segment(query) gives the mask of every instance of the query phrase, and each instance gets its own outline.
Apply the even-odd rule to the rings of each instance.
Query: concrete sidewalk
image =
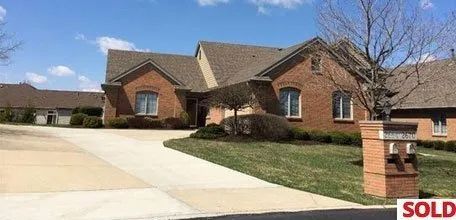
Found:
[[[90,219],[135,219],[158,218],[178,218],[226,214],[313,210],[318,209],[347,208],[362,207],[357,204],[301,191],[291,189],[273,184],[177,151],[163,147],[162,139],[187,136],[190,132],[186,131],[148,131],[120,130],[67,129],[44,127],[23,127],[61,138],[100,158],[114,166],[152,186],[147,189],[132,189],[101,191],[71,192],[36,194],[14,194],[0,195],[0,219],[24,219],[25,215],[31,219]],[[42,211],[18,215],[18,210],[33,210],[38,208]],[[68,201],[65,205],[59,204],[63,201]]]

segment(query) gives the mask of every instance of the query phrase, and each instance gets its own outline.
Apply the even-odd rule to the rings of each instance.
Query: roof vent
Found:
[[[278,48],[278,51],[282,51],[284,49],[282,48]]]
[[[256,55],[252,55],[252,57],[256,57]]]

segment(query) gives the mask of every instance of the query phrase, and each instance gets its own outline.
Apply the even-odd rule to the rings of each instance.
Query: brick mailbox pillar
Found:
[[[385,198],[418,198],[419,194],[418,181],[418,174],[416,152],[416,137],[417,123],[381,121],[361,121],[360,124],[363,146],[364,193]]]

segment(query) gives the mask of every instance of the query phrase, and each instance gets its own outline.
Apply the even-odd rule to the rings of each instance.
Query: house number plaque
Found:
[[[388,130],[380,130],[379,133],[379,138],[383,140],[407,140],[414,141],[417,139],[416,136],[416,132],[410,131],[406,131]]]

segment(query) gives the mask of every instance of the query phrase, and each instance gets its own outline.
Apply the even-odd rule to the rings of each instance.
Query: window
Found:
[[[447,127],[446,116],[445,114],[441,114],[436,116],[433,118],[433,134],[436,135],[447,135]]]
[[[311,70],[313,74],[320,74],[321,72],[321,56],[317,54],[317,55],[312,56],[311,61]]]
[[[280,90],[280,102],[282,113],[284,116],[289,117],[300,117],[300,91],[296,89],[292,88],[285,88]]]
[[[352,116],[352,103],[351,96],[345,93],[340,91],[337,91],[333,93],[333,118],[336,119],[340,119],[349,120],[353,119]]]
[[[136,94],[136,106],[135,111],[136,109],[136,114],[143,115],[157,115],[157,103],[158,105],[157,98],[158,98],[157,93],[151,92],[142,92]]]

